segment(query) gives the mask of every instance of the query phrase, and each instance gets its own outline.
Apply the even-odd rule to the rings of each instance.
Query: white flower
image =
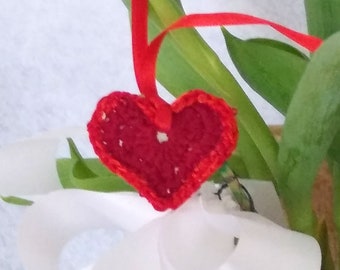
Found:
[[[27,208],[18,232],[18,249],[26,270],[49,270],[58,269],[59,257],[66,243],[76,235],[89,229],[104,228],[116,228],[125,232],[125,238],[104,254],[86,270],[109,270],[114,269],[137,270],[273,270],[299,269],[320,270],[321,255],[318,244],[312,237],[289,230],[272,222],[268,218],[277,222],[284,222],[278,199],[271,184],[254,180],[243,182],[252,194],[259,214],[240,211],[228,192],[225,192],[221,202],[214,193],[214,186],[206,183],[201,190],[178,209],[174,211],[156,212],[146,200],[135,193],[103,193],[80,190],[55,190],[61,187],[55,182],[54,153],[58,147],[58,135],[33,141],[27,141],[0,151],[0,161],[6,163],[6,168],[0,168],[0,195],[19,195],[33,193],[39,194],[51,191],[50,193],[36,197],[34,204]],[[23,162],[26,172],[21,172],[13,162],[19,159]]]
[[[233,206],[227,211],[221,212],[226,209],[223,203],[217,204],[205,200],[206,196],[194,196],[178,209],[164,213],[155,211],[146,201],[135,193],[115,193],[111,194],[77,190],[64,190],[53,192],[42,197],[36,201],[34,205],[28,208],[20,227],[19,238],[19,250],[27,270],[46,269],[58,269],[58,259],[64,245],[76,234],[86,229],[116,227],[126,232],[126,237],[111,250],[104,254],[88,269],[99,270],[119,269],[130,270],[140,269],[155,270],[244,270],[299,269],[319,270],[321,257],[317,242],[311,237],[288,230],[255,213],[241,212]]]

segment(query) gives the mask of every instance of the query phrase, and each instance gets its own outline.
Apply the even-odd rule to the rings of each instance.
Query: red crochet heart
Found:
[[[210,95],[200,90],[193,90],[181,96],[171,105],[172,115],[171,128],[165,132],[160,130],[155,123],[156,110],[149,100],[142,97],[124,92],[115,92],[101,99],[88,125],[89,136],[95,151],[103,163],[111,170],[124,178],[139,191],[142,196],[146,197],[156,210],[175,209],[191,196],[210,175],[229,157],[236,146],[238,134],[234,110],[227,105],[223,100]]]

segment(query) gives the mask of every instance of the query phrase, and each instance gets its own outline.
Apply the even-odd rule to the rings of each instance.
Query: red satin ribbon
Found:
[[[171,113],[170,108],[165,101],[160,98],[157,91],[156,82],[156,65],[158,53],[163,40],[170,31],[181,28],[185,28],[211,26],[257,24],[268,25],[289,38],[312,52],[316,50],[321,45],[322,40],[316,37],[297,32],[281,25],[264,19],[244,14],[234,13],[191,14],[183,16],[161,32],[149,45],[148,40],[148,0],[132,0],[131,8],[132,12],[132,40],[135,75],[140,92],[147,98],[151,100],[159,110],[159,118],[156,122],[165,130],[171,124]]]

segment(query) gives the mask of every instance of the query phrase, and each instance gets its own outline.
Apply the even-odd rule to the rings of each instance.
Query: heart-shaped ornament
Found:
[[[104,164],[112,171],[122,177],[139,191],[142,196],[146,197],[156,210],[174,209],[178,207],[194,193],[208,177],[212,175],[232,153],[236,146],[238,133],[234,110],[227,105],[224,100],[215,97],[200,90],[192,90],[179,97],[171,106],[172,117],[170,127],[166,130],[162,130],[156,122],[158,112],[153,103],[144,97],[123,92],[114,92],[100,100],[94,113],[88,125],[90,140],[96,153]]]

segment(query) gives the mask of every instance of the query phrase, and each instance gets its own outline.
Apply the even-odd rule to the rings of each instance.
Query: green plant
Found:
[[[319,49],[309,56],[286,44],[273,40],[263,39],[241,40],[233,36],[224,28],[222,30],[230,56],[244,79],[264,98],[287,117],[282,130],[282,139],[278,143],[267,126],[232,75],[212,50],[194,29],[183,29],[172,32],[168,35],[161,49],[157,66],[157,78],[168,91],[177,96],[190,89],[199,88],[223,98],[238,111],[239,142],[236,150],[227,165],[240,177],[268,180],[273,182],[287,214],[290,227],[295,230],[312,235],[317,238],[323,250],[323,270],[340,269],[340,102],[340,15],[340,0],[305,0],[308,27],[310,33],[325,40]],[[86,183],[91,183],[96,178],[106,175],[108,185],[99,190],[111,190],[130,189],[126,186],[115,186],[110,184],[110,178],[102,167],[92,160],[83,160],[77,153],[71,142],[72,160],[59,160],[59,172],[68,164],[74,179],[70,179],[69,174],[61,174],[65,187],[79,187],[76,183],[80,179],[85,188],[92,189]],[[158,0],[151,0],[149,4],[149,33],[151,39],[184,14],[180,1]],[[327,209],[320,209],[326,213],[318,215],[313,207],[313,196],[315,180],[322,162],[326,162],[330,173],[332,190],[324,200],[330,200],[332,206],[329,213]],[[174,80],[184,76],[186,80]],[[130,1],[124,1],[128,8]],[[331,223],[335,228],[331,233]],[[321,185],[328,184],[321,181]]]

